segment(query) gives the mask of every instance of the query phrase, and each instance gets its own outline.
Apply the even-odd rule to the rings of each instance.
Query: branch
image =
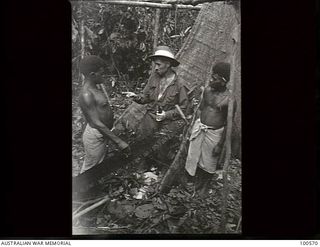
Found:
[[[190,5],[195,6],[199,4],[206,3],[217,2],[226,1],[224,0],[164,0],[163,3],[172,4],[173,4]]]
[[[136,6],[145,7],[156,8],[173,9],[177,9],[175,8],[181,9],[200,10],[201,8],[200,6],[184,5],[178,5],[161,3],[145,2],[134,1],[118,0],[109,0],[107,1],[88,1],[100,4],[108,4],[121,5]]]
[[[89,204],[94,203],[100,200],[106,198],[104,197],[106,196],[102,197],[86,201],[87,202],[81,202],[73,201],[73,203],[80,204],[81,204],[73,213],[73,215],[76,215],[81,209]]]
[[[237,233],[239,230],[242,219],[242,216],[240,216],[240,217],[237,224],[236,231]]]
[[[80,235],[94,235],[111,234],[115,233],[117,234],[122,233],[118,231],[124,230],[123,231],[123,233],[126,233],[125,229],[126,230],[130,228],[128,227],[90,227],[86,227],[80,226],[82,227],[73,227],[73,234]]]
[[[74,220],[85,214],[102,205],[108,201],[109,200],[110,200],[109,196],[105,196],[104,199],[101,200],[87,208],[82,211],[78,213],[73,216],[73,220]]]

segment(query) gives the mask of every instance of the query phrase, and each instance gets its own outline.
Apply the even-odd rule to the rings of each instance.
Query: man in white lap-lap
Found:
[[[204,194],[207,190],[208,183],[217,169],[218,160],[220,155],[225,137],[225,129],[227,121],[228,107],[228,103],[230,94],[227,89],[226,85],[230,77],[230,64],[226,63],[218,63],[213,68],[209,84],[204,90],[203,99],[200,105],[200,118],[195,121],[190,138],[190,143],[185,168],[189,175],[193,176],[198,175],[200,182],[196,184],[196,189],[200,191],[200,194]]]

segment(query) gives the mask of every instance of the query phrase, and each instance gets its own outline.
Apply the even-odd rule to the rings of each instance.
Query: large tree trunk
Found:
[[[178,73],[185,83],[190,87],[195,84],[205,85],[206,82],[209,77],[212,66],[216,63],[226,61],[230,55],[232,42],[231,35],[235,25],[237,25],[236,12],[235,8],[231,5],[224,2],[214,2],[209,4],[205,4],[201,10],[189,35],[188,38],[178,53],[177,58],[181,64],[178,68]]]
[[[230,86],[229,90],[232,96],[229,98],[228,107],[227,123],[226,134],[226,138],[225,145],[226,153],[223,168],[223,184],[222,197],[221,214],[220,230],[223,234],[226,230],[227,218],[227,209],[229,190],[229,185],[227,177],[228,177],[228,168],[230,163],[231,153],[231,136],[233,121],[232,122],[233,117],[234,97],[234,89],[235,69],[236,53],[237,43],[238,39],[236,33],[233,38],[234,45],[230,59],[231,68],[230,75]]]

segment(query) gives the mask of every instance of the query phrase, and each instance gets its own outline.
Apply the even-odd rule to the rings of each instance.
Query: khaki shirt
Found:
[[[176,74],[174,79],[167,87],[160,98],[158,99],[160,88],[160,82],[161,78],[154,72],[150,77],[146,86],[143,92],[135,101],[141,104],[147,104],[147,110],[151,113],[156,113],[157,106],[161,106],[162,110],[166,112],[166,119],[171,120],[175,120],[181,118],[179,113],[175,106],[175,105],[179,105],[179,106],[184,113],[186,113],[188,102],[187,88],[183,84],[179,79],[179,76]]]

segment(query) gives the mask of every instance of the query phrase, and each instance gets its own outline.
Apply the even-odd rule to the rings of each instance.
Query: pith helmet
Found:
[[[180,63],[176,60],[174,55],[173,53],[168,46],[158,46],[156,49],[154,54],[148,57],[153,60],[154,59],[160,57],[165,57],[169,59],[170,60],[173,67],[177,67]]]

